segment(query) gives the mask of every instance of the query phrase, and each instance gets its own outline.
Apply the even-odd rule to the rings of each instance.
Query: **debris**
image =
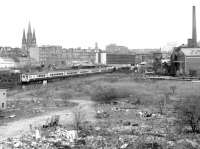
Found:
[[[53,127],[54,126],[58,126],[59,121],[60,117],[59,115],[56,115],[52,116],[52,117],[47,119],[45,125],[44,123],[43,128]]]
[[[178,140],[177,143],[180,144],[185,144],[186,145],[187,144],[193,147],[194,148],[200,148],[200,146],[196,141],[187,139],[180,139],[182,140]]]
[[[75,142],[76,145],[86,145],[86,143],[85,139],[77,139]]]
[[[155,117],[157,115],[146,111],[142,112],[143,111],[139,111],[138,114],[140,118],[146,118]]]
[[[18,141],[16,142],[14,142],[13,146],[16,148],[20,148],[18,147],[22,146],[22,143]]]
[[[125,126],[130,126],[131,124],[131,122],[129,121],[127,121],[122,124]]]
[[[9,116],[7,117],[9,118],[13,118],[17,116],[14,114]]]
[[[98,127],[93,128],[97,131],[102,130],[100,129],[102,128]]]
[[[113,101],[112,103],[113,105],[117,105],[119,103],[117,101]]]
[[[74,141],[78,136],[77,131],[75,130],[69,130],[71,131],[67,131],[65,135],[66,139],[68,139],[72,144]]]
[[[39,129],[36,129],[35,132],[35,136],[36,140],[40,139],[41,137]]]
[[[96,118],[100,119],[104,118],[108,118],[110,116],[107,112],[103,111],[105,112],[97,111]]]
[[[120,148],[122,149],[125,149],[128,145],[128,143],[123,144]]]
[[[132,126],[139,126],[139,124],[137,123],[133,123]]]
[[[19,137],[12,138],[8,138],[7,140],[2,141],[3,146],[9,146],[5,148],[20,148],[24,149],[33,148],[64,148],[69,149],[75,144],[75,140],[79,139],[78,138],[77,131],[73,130],[67,130],[64,128],[60,127],[56,127],[56,129],[52,129],[50,128],[47,130],[44,131],[48,131],[48,135],[44,135],[44,132],[42,133],[39,128],[35,129],[34,133],[30,133],[23,135]],[[80,142],[84,143],[83,139],[78,142],[80,143]]]

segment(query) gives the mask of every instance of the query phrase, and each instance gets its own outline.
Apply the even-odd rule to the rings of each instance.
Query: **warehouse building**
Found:
[[[12,58],[0,57],[0,69],[10,68],[14,68],[18,65],[17,64]]]
[[[100,52],[96,53],[96,61],[94,61],[98,64],[109,65],[127,65],[132,66],[130,65],[135,65],[135,55],[127,54],[116,54],[103,52]]]
[[[194,48],[180,47],[176,47],[178,48],[174,48],[174,49],[171,56],[171,67],[172,65],[171,73],[175,75],[191,75],[193,76],[200,75],[200,48]]]

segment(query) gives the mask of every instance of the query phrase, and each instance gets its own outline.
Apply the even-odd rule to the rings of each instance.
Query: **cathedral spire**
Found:
[[[33,29],[33,33],[32,40],[33,44],[36,44],[36,38],[35,33],[35,29]]]
[[[22,40],[22,44],[26,44],[26,40],[25,29],[23,29],[23,35]]]
[[[28,33],[32,34],[31,27],[31,23],[29,21],[28,28]]]
[[[37,46],[36,41],[36,37],[34,28],[32,33],[31,24],[29,21],[27,33],[26,35],[25,30],[23,30],[22,45],[22,49],[26,49],[27,50],[32,47],[36,47]]]
[[[30,48],[32,44],[32,36],[31,25],[29,21],[27,36],[27,48]]]

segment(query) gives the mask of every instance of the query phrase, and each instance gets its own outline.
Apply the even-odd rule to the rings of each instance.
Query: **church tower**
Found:
[[[32,45],[32,36],[31,25],[29,21],[27,36],[27,48],[29,49]]]
[[[36,38],[35,31],[34,29],[32,34],[31,26],[30,22],[29,22],[27,34],[26,35],[25,30],[23,31],[22,44],[22,49],[27,50],[32,47],[36,47],[37,46],[36,42]]]
[[[23,31],[22,44],[22,49],[26,49],[26,41],[25,28]]]
[[[34,46],[36,46],[36,42],[35,29],[33,29],[32,44]]]

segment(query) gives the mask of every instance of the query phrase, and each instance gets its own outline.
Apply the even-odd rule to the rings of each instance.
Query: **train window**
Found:
[[[38,77],[45,77],[45,75],[41,74],[42,75],[38,75]]]

